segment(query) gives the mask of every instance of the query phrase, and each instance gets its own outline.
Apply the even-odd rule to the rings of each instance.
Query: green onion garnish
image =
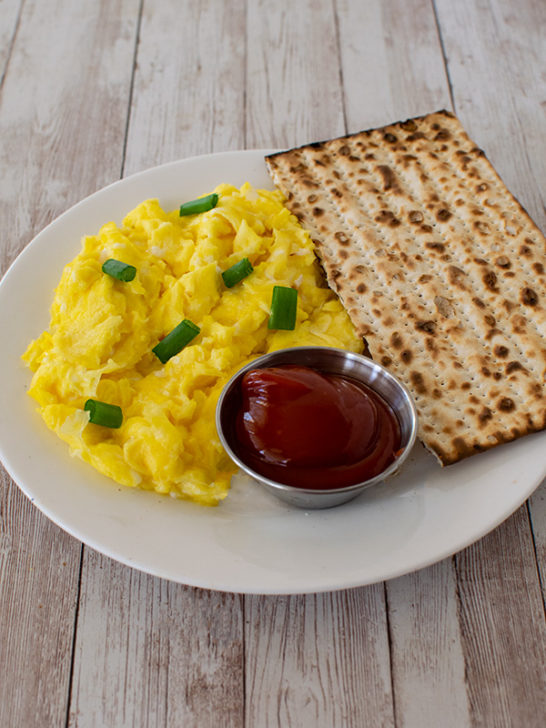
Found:
[[[136,268],[133,266],[114,259],[108,259],[102,266],[102,271],[107,274],[121,281],[128,282],[134,280],[136,273]]]
[[[273,291],[270,317],[268,324],[268,329],[273,329],[294,330],[296,321],[297,305],[297,290],[288,287],[274,286]]]
[[[180,352],[193,338],[199,334],[200,328],[188,319],[185,319],[177,326],[158,343],[152,350],[153,352],[160,360],[164,364],[171,358]]]
[[[179,212],[180,216],[192,215],[195,214],[205,212],[215,207],[219,198],[218,194],[213,193],[208,195],[186,203],[182,204]]]
[[[244,258],[222,273],[222,277],[225,284],[229,289],[253,272],[253,267],[248,258]]]
[[[122,425],[123,417],[122,411],[119,406],[106,403],[98,400],[88,399],[84,406],[84,410],[90,413],[89,421],[94,424],[112,428],[118,428]]]

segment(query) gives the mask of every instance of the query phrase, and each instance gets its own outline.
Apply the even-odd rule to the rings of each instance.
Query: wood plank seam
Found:
[[[246,0],[245,5],[244,17],[245,27],[241,29],[244,39],[243,76],[243,82],[244,86],[242,104],[243,102],[243,113],[242,120],[243,126],[242,133],[244,150],[248,145],[248,81],[249,73],[248,65],[249,61],[248,46],[249,6],[248,0]],[[244,593],[240,595],[240,606],[242,619],[241,642],[241,647],[243,664],[242,669],[242,699],[243,703],[241,728],[245,728],[247,723],[247,672],[246,668],[248,656],[248,648],[246,634],[247,604],[248,597]]]
[[[248,144],[247,130],[248,124],[248,79],[249,75],[248,70],[248,62],[249,56],[248,52],[249,2],[245,0],[244,23],[244,28],[240,29],[244,36],[243,76],[243,82],[244,86],[242,104],[243,102],[242,127],[243,148],[247,150]],[[244,599],[243,601],[243,610],[244,608]]]
[[[546,620],[546,585],[543,580],[540,565],[540,561],[538,552],[536,536],[531,513],[530,500],[528,499],[525,504],[527,516],[530,532],[537,573],[538,582],[541,590],[544,614]]]
[[[457,554],[454,554],[450,559],[455,579],[456,607],[457,621],[460,629],[462,629],[463,621],[463,613],[460,575],[457,566]],[[466,691],[468,700],[470,703],[470,697],[468,687],[469,683],[467,654],[464,648],[463,640],[461,640],[464,669],[464,684]]]
[[[449,71],[449,64],[443,38],[436,5],[436,0],[431,0],[432,9],[442,55],[445,74],[448,87],[453,112],[456,113],[456,107],[452,82]]]
[[[473,557],[477,559],[483,558],[492,549],[491,540],[494,536],[489,535],[486,542],[479,542],[471,546],[469,551],[464,551],[456,555],[455,559],[458,617],[463,633],[465,680],[469,697],[473,720],[479,722],[481,714],[487,718],[493,711],[507,721],[507,712],[513,711],[518,699],[513,697],[518,688],[517,676],[511,675],[509,680],[506,672],[502,674],[503,660],[509,659],[511,630],[505,627],[506,633],[506,643],[491,646],[493,656],[489,656],[489,665],[486,658],[480,655],[475,643],[479,636],[479,629],[477,635],[468,634],[469,613],[476,620],[478,599],[485,597],[486,602],[495,597],[495,585],[489,586],[487,582],[483,583],[483,592],[478,588],[478,596],[469,597],[465,574],[461,570],[466,560]],[[466,46],[459,47],[461,40],[457,35],[451,36],[457,27],[462,28],[465,23],[474,30],[470,23],[472,14],[457,17],[446,13],[447,9],[454,11],[465,7],[462,3],[456,5],[443,3],[439,0],[433,0],[436,20],[440,27],[440,17],[444,24],[445,40],[441,37],[445,63],[453,99],[453,109],[457,109],[454,99],[456,93],[466,123],[471,121],[479,111],[479,102],[474,102],[470,93],[472,88],[465,88],[472,73],[467,64],[472,61],[477,67],[481,79],[484,74],[482,69],[487,67],[487,61],[482,58],[482,66],[477,65],[477,60]],[[485,59],[487,59],[487,49],[505,47],[508,37],[512,37],[512,43],[518,43],[513,26],[514,15],[511,20],[505,10],[500,24],[495,17],[491,17],[494,5],[490,4],[481,8],[485,25],[468,40],[473,49],[486,48]],[[535,562],[534,567],[528,564],[530,570],[536,569],[537,576],[536,587],[541,590],[542,611],[544,611],[544,585],[541,572],[540,557],[540,526],[537,526],[537,534],[533,526],[533,515],[532,500],[526,503],[527,519],[520,523],[521,529],[520,538],[524,541],[528,538],[526,529],[529,529],[532,542],[527,541],[530,556]],[[509,702],[498,705],[481,694],[475,683],[476,675],[484,670],[484,666],[502,676],[503,697]],[[499,88],[499,96],[503,95],[503,106],[509,108],[508,117],[512,113],[516,130],[520,139],[526,139],[522,126],[524,117],[515,108],[517,96],[510,85]],[[519,159],[517,155],[511,160],[513,169],[526,168],[532,172],[537,163],[532,164],[529,155],[529,143],[524,142],[521,146]],[[493,150],[502,128],[502,123],[495,134],[491,133],[489,137]],[[507,73],[507,69],[502,67],[508,54],[503,52],[500,65],[501,69],[495,80]],[[492,621],[484,623],[488,634],[495,635],[496,624]],[[483,122],[485,138],[487,139],[487,117]],[[495,603],[491,608],[493,616],[500,607]],[[484,581],[484,575],[480,574],[480,580],[474,577],[476,584]],[[447,48],[452,55],[451,64],[448,63]],[[526,610],[522,609],[522,615],[518,617],[521,623]],[[494,33],[484,30],[494,26]],[[510,76],[515,80],[520,80],[521,70],[519,76]],[[529,92],[527,87],[524,99],[529,97]],[[498,161],[502,163],[503,156],[499,154]],[[476,622],[470,621],[471,627],[475,628]],[[509,719],[517,720],[516,716],[509,715]],[[527,182],[529,190],[533,189],[533,185]],[[535,184],[534,189],[540,190],[540,185]],[[467,14],[472,4],[466,6]],[[503,4],[499,2],[498,7],[502,10]],[[516,601],[516,597],[510,596],[509,599]],[[506,530],[506,525],[497,527]],[[541,210],[540,203],[535,209]],[[526,30],[521,37],[526,38]],[[511,129],[507,121],[506,128]],[[522,192],[516,189],[518,195]],[[539,616],[535,610],[535,617]]]
[[[134,48],[133,52],[131,76],[128,101],[128,107],[127,111],[123,142],[121,166],[120,171],[120,179],[124,177],[125,164],[131,114],[136,70],[137,64],[138,46],[139,46],[144,0],[140,0],[139,5],[135,34]]]
[[[79,563],[78,579],[74,612],[70,661],[68,680],[68,686],[66,704],[66,712],[64,728],[68,728],[69,726],[73,684],[76,646],[79,613],[80,609],[83,564],[84,550],[85,546],[82,542],[80,550]]]
[[[343,68],[341,53],[340,26],[337,2],[333,0],[333,5],[332,9],[334,21],[334,30],[338,61],[339,77],[339,81],[343,121],[344,133],[347,134],[348,130],[347,112],[345,100],[346,96],[345,91]]]
[[[458,617],[463,635],[465,678],[473,725],[491,724],[497,726],[525,725],[534,726],[543,725],[535,718],[543,714],[544,696],[544,654],[542,601],[535,575],[536,566],[531,563],[533,558],[525,527],[527,522],[523,509],[518,509],[510,518],[479,541],[455,555],[457,578]],[[511,600],[518,608],[506,608],[505,599]],[[510,541],[512,548],[508,552],[506,548]],[[518,538],[509,540],[511,534]],[[520,699],[527,692],[525,700]]]
[[[533,169],[533,165],[529,156],[529,152],[526,144],[523,147],[523,152],[528,168]],[[540,200],[542,204],[543,210],[546,210],[546,198],[542,194],[543,185],[539,184],[537,186]],[[544,225],[539,225],[544,233]],[[524,134],[524,130],[522,128],[522,135]]]
[[[385,613],[387,636],[389,659],[389,669],[391,693],[392,710],[393,720],[395,728],[398,728],[397,708],[396,699],[396,693],[394,681],[393,660],[393,650],[394,652],[392,629],[390,614],[390,608],[387,584],[385,580],[383,583],[383,596],[385,609]]]
[[[240,596],[240,605],[242,621],[241,642],[242,662],[242,698],[243,702],[242,717],[242,723],[241,728],[246,728],[247,722],[247,679],[248,649],[246,633],[247,609],[247,602],[248,596],[243,593]],[[244,131],[245,135],[245,146],[246,144],[246,112],[245,115],[245,127]],[[245,105],[246,103],[246,83],[245,85]]]
[[[65,728],[69,728],[72,703],[72,693],[74,682],[75,654],[77,641],[78,629],[78,622],[80,612],[84,549],[89,548],[82,543],[80,553],[80,557],[77,592],[77,599],[75,609],[71,651],[68,690],[66,708]],[[139,5],[135,34],[132,61],[132,66],[124,133],[123,140],[121,165],[120,166],[120,179],[124,177],[124,172],[127,144],[129,126],[131,117],[131,113],[137,57],[144,0],[140,0]]]

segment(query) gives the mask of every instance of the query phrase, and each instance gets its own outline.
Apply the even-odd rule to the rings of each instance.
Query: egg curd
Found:
[[[213,210],[180,218],[178,210],[166,213],[155,199],[143,202],[125,217],[122,228],[110,221],[96,235],[83,238],[81,252],[65,267],[52,304],[50,327],[31,343],[23,357],[34,373],[29,391],[48,427],[68,444],[72,452],[118,483],[214,506],[227,495],[235,468],[219,442],[215,427],[215,406],[224,384],[237,370],[257,356],[280,348],[303,345],[328,345],[361,352],[363,345],[335,294],[325,286],[309,235],[282,203],[282,193],[223,184],[216,188],[220,200]],[[293,287],[298,291],[296,328],[292,331],[268,330],[273,285]],[[185,318],[200,326],[200,334],[164,365],[152,352],[153,347]],[[91,424],[83,407],[89,397],[122,407],[124,421],[118,430]],[[136,267],[137,275],[131,282],[121,282],[102,272],[101,265],[110,257]],[[221,273],[246,256],[251,262],[254,272],[232,288],[225,288]]]

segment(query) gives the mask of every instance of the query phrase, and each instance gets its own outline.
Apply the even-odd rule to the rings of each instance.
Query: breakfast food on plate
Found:
[[[220,185],[215,192],[180,210],[165,212],[156,200],[145,201],[126,216],[121,227],[111,222],[103,226],[98,234],[84,238],[81,252],[65,267],[52,304],[50,327],[28,346],[24,358],[34,373],[29,393],[37,400],[44,422],[70,446],[71,451],[117,482],[214,505],[227,494],[234,466],[222,448],[215,430],[215,404],[222,388],[231,375],[249,361],[266,352],[297,345],[322,345],[362,351],[361,341],[335,294],[324,284],[309,235],[283,205],[280,192]],[[280,304],[271,305],[274,288]]]
[[[452,114],[443,111],[391,125],[271,155],[265,159],[273,179],[286,198],[286,204],[310,232],[332,288],[337,292],[359,334],[364,337],[372,357],[390,369],[412,392],[420,418],[419,437],[444,465],[546,427],[546,266],[544,237]]]

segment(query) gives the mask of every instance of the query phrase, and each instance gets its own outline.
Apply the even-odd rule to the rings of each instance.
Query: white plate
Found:
[[[385,485],[375,487],[347,505],[324,511],[303,511],[287,507],[242,475],[235,476],[230,494],[218,508],[208,508],[118,486],[68,454],[67,446],[45,427],[26,391],[31,374],[19,360],[29,341],[49,325],[49,302],[64,265],[79,252],[81,235],[95,233],[106,220],[121,222],[125,214],[143,199],[156,196],[165,208],[174,209],[182,201],[210,191],[221,181],[239,185],[248,180],[258,187],[272,187],[263,160],[265,150],[217,154],[171,163],[122,180],[80,202],[41,232],[17,259],[0,284],[0,330],[3,334],[0,379],[0,455],[10,475],[36,506],[59,526],[91,547],[123,563],[155,575],[186,584],[213,589],[249,593],[299,593],[332,590],[368,584],[407,573],[437,561],[469,545],[508,517],[533,491],[546,474],[545,434],[536,434],[442,470],[418,444],[401,474]]]

